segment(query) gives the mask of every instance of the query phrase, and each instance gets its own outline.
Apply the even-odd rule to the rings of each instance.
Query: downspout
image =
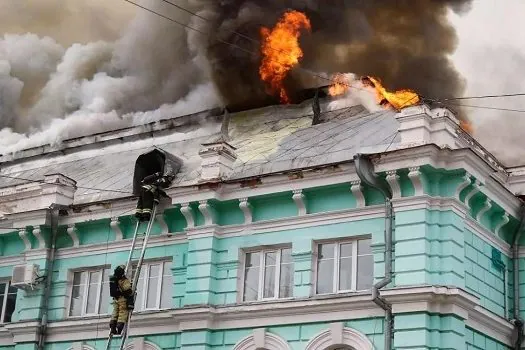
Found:
[[[514,309],[513,315],[514,319],[513,321],[515,329],[514,339],[514,349],[519,350],[523,341],[523,328],[524,326],[523,321],[520,317],[520,305],[519,298],[520,300],[519,285],[520,281],[519,276],[519,242],[522,234],[525,227],[525,203],[522,203],[520,214],[520,223],[514,235],[512,248],[513,252],[513,267]]]
[[[375,304],[385,310],[385,328],[384,335],[385,339],[384,350],[391,350],[393,341],[393,322],[392,307],[380,294],[380,290],[389,284],[392,280],[392,259],[393,241],[392,243],[394,216],[392,202],[392,193],[389,185],[374,172],[374,167],[369,158],[361,154],[357,154],[354,158],[357,174],[363,183],[380,191],[385,198],[385,229],[384,233],[385,249],[384,255],[385,257],[385,274],[384,278],[372,286],[372,299]]]
[[[55,259],[56,243],[58,232],[58,222],[59,208],[53,205],[48,211],[49,219],[50,217],[51,235],[51,245],[47,257],[48,261],[45,281],[46,281],[43,298],[41,302],[41,315],[38,330],[38,350],[43,350],[44,348],[46,333],[48,322],[48,302],[50,295],[52,280]]]

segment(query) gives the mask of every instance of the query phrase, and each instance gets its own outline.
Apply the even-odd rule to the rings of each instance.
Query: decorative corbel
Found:
[[[423,185],[421,178],[422,173],[420,171],[420,167],[410,167],[409,170],[408,176],[410,179],[413,185],[415,191],[414,195],[416,196],[420,196],[424,194]]]
[[[356,180],[351,182],[351,191],[354,196],[356,200],[357,209],[358,208],[360,208],[365,207],[366,203],[365,198],[363,192],[363,187],[361,186],[361,182],[360,180]]]
[[[487,198],[487,199],[484,204],[484,205],[480,211],[478,213],[476,217],[477,222],[481,222],[482,217],[492,208],[492,204],[491,200]]]
[[[212,210],[207,200],[201,200],[198,207],[199,211],[200,211],[204,218],[204,225],[212,225],[214,220]]]
[[[45,249],[46,247],[46,243],[45,239],[42,234],[41,229],[39,226],[35,226],[37,227],[34,227],[32,232],[33,234],[36,238],[38,242],[38,249]]]
[[[252,207],[248,200],[248,198],[240,198],[239,201],[239,207],[243,213],[244,215],[244,224],[251,224],[253,219],[252,214]]]
[[[297,207],[299,216],[303,216],[307,214],[306,204],[305,201],[305,197],[302,189],[298,189],[300,190],[295,190],[293,191],[293,195],[292,197]]]
[[[465,200],[465,204],[470,208],[469,202],[474,195],[480,192],[480,187],[478,187],[482,184],[477,180],[476,179],[473,185],[473,189],[466,195]]]
[[[79,247],[80,243],[79,242],[78,233],[77,235],[77,230],[74,224],[72,224],[68,226],[67,230],[67,234],[69,235],[73,242],[73,247]]]
[[[470,185],[472,181],[471,176],[467,171],[462,178],[463,180],[459,185],[456,190],[455,194],[455,198],[460,201],[460,195],[462,191]]]
[[[25,229],[20,229],[18,233],[19,233],[19,236],[22,240],[24,244],[26,252],[28,250],[31,250],[31,243],[27,235],[27,230]]]
[[[117,217],[113,217],[112,219],[111,217],[110,226],[111,228],[115,234],[115,240],[118,241],[122,240],[123,238],[123,233],[119,225],[119,218]]]
[[[505,212],[501,220],[495,228],[495,230],[494,231],[496,236],[499,236],[501,229],[510,221],[509,214],[506,212]]]
[[[169,232],[169,228],[165,220],[163,212],[157,212],[155,216],[155,219],[161,229],[161,235],[167,235]]]
[[[388,183],[392,191],[392,198],[400,198],[401,196],[401,190],[399,182],[399,175],[397,175],[397,170],[391,170],[386,172],[386,180]]]
[[[181,206],[180,210],[186,220],[187,226],[186,228],[191,228],[195,227],[195,222],[193,214],[192,209],[189,204],[190,203],[182,203]]]

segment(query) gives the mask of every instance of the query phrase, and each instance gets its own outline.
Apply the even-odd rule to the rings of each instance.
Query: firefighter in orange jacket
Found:
[[[127,322],[129,312],[134,309],[134,299],[131,282],[127,278],[125,275],[125,266],[120,264],[114,271],[114,275],[110,277],[110,294],[113,299],[113,311],[110,323],[110,329],[112,334],[121,334],[126,322]]]

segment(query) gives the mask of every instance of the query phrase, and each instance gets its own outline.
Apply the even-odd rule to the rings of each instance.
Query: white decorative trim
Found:
[[[463,178],[463,182],[458,185],[455,192],[455,198],[459,200],[460,200],[460,195],[462,191],[470,185],[472,181],[471,176],[467,171],[462,178]]]
[[[354,180],[356,181],[351,181],[351,191],[354,196],[356,200],[357,209],[358,208],[362,208],[366,206],[366,201],[363,192],[363,188],[361,185],[361,181],[359,180]]]
[[[423,184],[421,179],[422,173],[420,172],[420,168],[419,166],[417,167],[410,167],[409,170],[408,176],[410,179],[413,185],[415,193],[414,194],[415,196],[419,196],[424,194]]]
[[[239,201],[239,207],[243,213],[244,217],[244,224],[251,224],[253,219],[252,214],[252,207],[248,200],[248,198],[240,198]]]
[[[145,341],[143,337],[137,337],[139,338],[135,338],[124,347],[124,350],[161,350],[161,348],[149,341]]]
[[[193,214],[192,209],[189,204],[190,203],[182,203],[181,206],[180,210],[183,215],[185,219],[187,224],[186,229],[195,227],[195,222]]]
[[[72,345],[73,346],[68,349],[70,350],[97,350],[94,348],[84,344],[84,342],[80,341],[82,342],[77,342]]]
[[[22,240],[24,244],[25,248],[26,251],[31,250],[31,242],[29,241],[28,234],[26,229],[20,229],[18,232],[19,236]]]
[[[501,220],[496,226],[494,230],[496,236],[500,237],[500,232],[503,227],[510,221],[509,214],[506,212],[505,212],[501,219]]]
[[[386,172],[386,180],[388,183],[392,191],[392,198],[400,198],[401,196],[401,190],[399,182],[400,177],[397,174],[397,170],[391,170]]]
[[[292,197],[297,207],[298,211],[298,216],[303,216],[307,214],[306,206],[305,201],[305,197],[302,189],[298,189],[300,190],[293,190],[293,195]]]
[[[79,247],[80,245],[76,227],[74,226],[76,225],[69,225],[67,229],[67,234],[69,235],[73,242],[73,247]]]
[[[480,192],[480,188],[481,184],[480,181],[476,180],[475,181],[472,189],[466,196],[464,202],[470,209],[471,207],[469,203],[472,197],[478,193]]]
[[[118,217],[114,217],[110,219],[110,226],[113,231],[115,234],[115,240],[118,241],[122,240],[123,238],[123,233],[119,225],[119,219]]]
[[[306,346],[305,350],[322,350],[329,349],[336,346],[348,346],[352,349],[357,350],[373,350],[374,346],[364,334],[354,329],[343,326],[343,323],[332,323],[329,329],[322,332],[315,336]]]
[[[160,234],[162,235],[166,235],[169,234],[169,228],[165,220],[164,215],[162,212],[155,214],[155,219],[159,226],[160,226],[161,230]]]
[[[199,211],[200,211],[204,218],[204,225],[207,226],[214,224],[214,220],[212,210],[208,202],[208,200],[201,200],[198,207]]]
[[[481,222],[482,217],[492,208],[492,204],[491,200],[487,198],[482,209],[481,208],[476,217],[477,222]]]
[[[290,350],[289,344],[285,340],[278,336],[274,334],[266,332],[265,329],[260,328],[254,330],[251,335],[248,336],[239,341],[233,348],[233,350],[258,350],[262,349],[281,350]]]
[[[480,224],[480,223],[469,216],[464,219],[465,224],[465,228],[470,230],[479,237],[483,239],[488,243],[495,246],[497,248],[504,254],[510,257],[512,254],[510,245],[501,238],[496,236],[490,231]]]
[[[37,238],[38,244],[38,249],[45,249],[46,247],[46,242],[44,237],[42,234],[41,229],[39,226],[35,226],[32,231],[33,235]]]

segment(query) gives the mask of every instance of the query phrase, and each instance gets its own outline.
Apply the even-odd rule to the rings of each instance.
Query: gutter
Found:
[[[394,218],[393,208],[391,200],[392,198],[392,193],[389,185],[375,173],[373,164],[369,158],[361,154],[357,154],[354,158],[357,173],[362,182],[367,185],[380,191],[385,198],[385,229],[384,233],[385,247],[385,274],[384,278],[372,286],[372,298],[373,302],[385,311],[385,341],[384,350],[392,350],[394,323],[391,304],[386,301],[380,294],[380,290],[388,285],[392,280],[392,258],[393,242],[392,238],[393,234]]]
[[[520,213],[520,223],[514,235],[512,247],[513,259],[513,270],[514,306],[513,319],[512,321],[515,327],[512,341],[514,345],[513,348],[517,350],[521,349],[523,341],[524,321],[520,318],[520,293],[519,264],[519,242],[525,227],[525,203],[522,202]]]
[[[56,243],[58,232],[58,224],[59,208],[53,204],[48,210],[52,235],[50,249],[47,258],[48,261],[46,275],[46,283],[43,298],[41,301],[40,310],[41,316],[39,320],[38,331],[38,339],[37,350],[43,350],[44,348],[46,333],[48,322],[48,301],[50,297],[52,278],[54,266],[56,250]]]

